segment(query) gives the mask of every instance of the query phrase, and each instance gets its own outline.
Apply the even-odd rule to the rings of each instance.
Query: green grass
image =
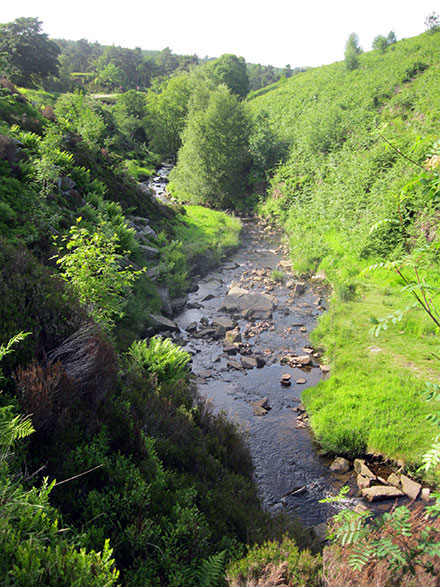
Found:
[[[237,246],[239,242],[239,235],[241,228],[241,223],[239,219],[229,214],[217,211],[197,205],[189,205],[184,207],[185,213],[181,221],[175,227],[175,235],[177,239],[183,243],[183,249],[190,263],[196,261],[202,260],[203,258],[212,260],[212,264],[219,261],[226,250]]]
[[[410,311],[401,321],[376,336],[371,330],[377,320],[404,308],[411,302],[408,294],[404,295],[396,285],[380,283],[383,275],[369,275],[351,281],[355,286],[354,299],[346,301],[334,293],[330,310],[322,316],[312,336],[313,343],[324,347],[332,368],[330,379],[304,392],[302,398],[311,417],[311,424],[318,440],[326,451],[353,457],[368,452],[403,461],[412,469],[421,464],[421,456],[429,449],[432,439],[439,430],[426,421],[426,415],[434,408],[423,399],[426,380],[438,380],[440,373],[440,362],[431,355],[438,347],[438,336],[431,321],[422,311]]]

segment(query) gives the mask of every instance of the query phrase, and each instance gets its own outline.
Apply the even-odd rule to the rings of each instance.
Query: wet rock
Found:
[[[212,372],[208,370],[201,370],[200,372],[196,373],[197,376],[204,379],[208,378],[212,376]]]
[[[236,328],[225,333],[225,342],[229,344],[230,345],[234,343],[242,342],[242,338],[240,332],[238,328]]]
[[[296,380],[296,384],[304,384],[306,383],[306,379],[302,378]]]
[[[237,323],[233,322],[230,318],[221,316],[216,318],[213,321],[213,325],[217,327],[219,326],[223,327],[226,331],[231,330],[237,325],[235,324]]]
[[[191,322],[193,323],[188,324],[186,328],[186,331],[189,333],[193,333],[197,331],[198,324],[195,322]]]
[[[266,365],[266,361],[263,357],[256,355],[255,357],[257,364],[257,368],[262,368]]]
[[[241,359],[241,363],[243,367],[243,368],[248,369],[256,368],[257,366],[257,361],[254,357],[246,356],[242,356]]]
[[[251,401],[251,405],[254,412],[254,415],[259,416],[263,416],[271,409],[268,403],[267,397],[263,399],[252,402]]]
[[[172,310],[168,288],[164,287],[159,287],[158,289],[157,287],[157,292],[160,298],[161,302],[161,308],[160,308],[162,313],[169,317],[172,316]]]
[[[330,466],[330,470],[335,472],[342,473],[346,473],[351,467],[351,466],[350,462],[346,459],[342,457],[336,457]]]
[[[361,514],[369,510],[368,509],[363,503],[359,503],[355,506],[354,510],[356,513]]]
[[[291,375],[289,374],[283,374],[280,379],[281,384],[284,386],[290,386],[291,384]]]
[[[238,370],[242,370],[242,364],[236,361],[229,360],[227,363],[228,367]]]
[[[371,479],[369,478],[358,474],[357,477],[357,485],[360,491],[362,491],[362,490],[370,487],[371,483]]]
[[[184,308],[187,302],[187,297],[182,297],[180,298],[176,298],[172,300],[171,301],[171,307],[173,311],[173,313],[180,313]]]
[[[199,309],[203,308],[202,304],[198,303],[200,302],[192,301],[194,302],[188,302],[187,307],[189,309]]]
[[[313,529],[317,539],[321,542],[326,542],[328,533],[327,528],[327,522],[323,522],[313,527]]]
[[[422,488],[421,484],[414,481],[405,475],[401,475],[400,479],[401,481],[402,491],[412,500],[416,500]]]
[[[295,282],[293,289],[295,295],[302,295],[305,293],[306,289],[306,283],[302,282]]]
[[[374,486],[372,487],[366,488],[361,491],[361,496],[370,501],[377,501],[387,499],[392,499],[399,498],[405,494],[397,488],[389,486]]]
[[[214,294],[210,293],[208,294],[201,299],[202,302],[208,301],[216,297]]]
[[[216,333],[216,329],[212,328],[203,328],[198,332],[198,336],[201,337],[206,338],[210,338],[214,337],[215,333]]]
[[[179,331],[179,327],[174,321],[169,319],[162,315],[158,314],[149,314],[153,324],[153,326],[156,332],[163,332],[168,330],[171,331]]]
[[[202,326],[206,326],[210,323],[209,322],[208,318],[204,317],[201,317],[200,322],[200,323]]]
[[[374,473],[365,465],[365,461],[362,459],[355,459],[353,466],[356,473],[365,477],[367,477],[371,479],[375,479],[376,477]]]
[[[392,473],[388,476],[387,481],[387,483],[392,486],[399,488],[401,487],[400,478],[396,473]]]
[[[235,355],[237,352],[237,347],[231,344],[231,345],[228,344],[223,347],[224,352],[228,355]]]
[[[238,313],[247,318],[267,319],[271,317],[273,309],[277,306],[277,301],[274,296],[262,293],[250,293],[246,290],[234,287],[230,289],[228,295],[223,298],[222,305],[220,309],[230,313]]]
[[[428,488],[423,488],[421,492],[421,497],[423,501],[428,502],[429,502],[430,498],[430,489]]]

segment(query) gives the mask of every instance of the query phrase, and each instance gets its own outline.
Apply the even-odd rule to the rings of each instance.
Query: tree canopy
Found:
[[[43,33],[41,29],[42,22],[35,18],[27,18],[21,17],[12,22],[0,25],[0,52],[5,55],[2,71],[2,75],[9,77],[13,82],[19,85],[35,86],[39,84],[43,78],[52,75],[56,75],[58,71],[58,57],[60,50],[56,43],[48,38],[47,34]]]

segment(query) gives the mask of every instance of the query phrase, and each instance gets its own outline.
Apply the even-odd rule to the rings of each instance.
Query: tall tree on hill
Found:
[[[249,160],[249,126],[243,105],[226,85],[222,84],[211,92],[206,109],[193,110],[189,115],[187,126],[183,134],[183,145],[179,152],[178,163],[170,178],[178,190],[194,196],[199,201],[216,208],[235,206],[243,194]]]
[[[41,30],[42,23],[36,18],[27,18],[21,17],[12,22],[0,25],[0,52],[6,55],[6,66],[0,74],[7,74],[14,83],[30,87],[38,85],[42,79],[50,75],[56,75],[58,70],[58,57],[60,50],[56,43],[48,38]]]
[[[356,33],[351,33],[346,43],[344,57],[345,55],[345,63],[348,70],[351,71],[359,67],[359,56],[362,52],[362,48],[360,46],[358,37]]]
[[[224,54],[219,58],[209,63],[208,68],[215,82],[219,84],[224,84],[230,89],[232,93],[244,98],[249,92],[250,86],[246,63],[243,57],[238,57],[232,54]]]

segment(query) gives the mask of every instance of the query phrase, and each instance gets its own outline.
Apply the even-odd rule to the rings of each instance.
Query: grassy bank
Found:
[[[391,325],[377,337],[372,331],[378,320],[406,307],[412,301],[401,292],[398,284],[381,285],[379,276],[359,278],[351,294],[336,280],[329,310],[320,320],[311,338],[316,345],[322,346],[331,365],[331,377],[314,388],[305,391],[302,397],[310,415],[312,427],[324,450],[353,457],[369,452],[402,461],[413,470],[420,464],[422,455],[427,451],[436,432],[436,427],[425,419],[433,407],[424,400],[425,381],[439,379],[440,363],[432,355],[437,345],[437,335],[431,322],[422,312],[414,310],[405,315],[399,323]]]
[[[195,264],[207,268],[211,265],[217,264],[227,250],[236,247],[239,242],[239,235],[241,228],[241,221],[232,215],[196,205],[189,205],[184,207],[185,215],[181,217],[175,228],[175,236],[181,243],[189,265]]]

